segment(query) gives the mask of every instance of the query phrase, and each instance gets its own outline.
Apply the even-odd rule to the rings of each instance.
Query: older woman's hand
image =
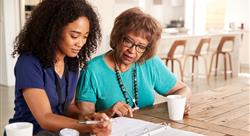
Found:
[[[120,101],[116,103],[111,107],[113,108],[109,109],[108,114],[109,112],[109,116],[111,116],[111,117],[115,115],[120,116],[126,116],[133,117],[133,112],[130,106],[127,104],[123,102]]]

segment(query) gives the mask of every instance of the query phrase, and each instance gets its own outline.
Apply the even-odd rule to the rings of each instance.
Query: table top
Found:
[[[183,121],[172,121],[168,118],[167,103],[163,103],[159,104],[139,110],[134,113],[135,118],[149,121],[157,123],[161,123],[164,122],[169,123],[171,127],[193,132],[198,133],[205,135],[218,136],[230,135],[245,136],[250,136],[250,98],[250,86],[246,85],[242,88],[237,88],[237,86],[227,86],[223,87],[213,90],[209,90],[194,94],[193,94],[191,102],[191,107],[190,114],[184,117]]]

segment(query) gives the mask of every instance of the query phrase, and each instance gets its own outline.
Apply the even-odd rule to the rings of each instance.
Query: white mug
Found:
[[[184,119],[183,118],[185,109],[186,97],[181,95],[169,95],[168,97],[167,95],[168,110],[169,114],[169,118],[172,120],[176,120],[176,121]]]
[[[79,132],[77,130],[68,128],[65,128],[61,130],[59,136],[79,136]]]
[[[33,136],[33,124],[28,122],[15,122],[17,123],[12,123],[5,126],[5,128],[7,136]]]

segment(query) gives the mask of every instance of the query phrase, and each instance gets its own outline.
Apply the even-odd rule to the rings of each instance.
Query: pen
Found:
[[[106,121],[94,120],[88,120],[84,121],[86,120],[82,121],[81,120],[77,122],[80,124],[85,124],[92,125],[102,123]],[[106,120],[108,121],[112,121],[112,119],[108,119],[110,120]]]
[[[85,121],[78,121],[78,123],[83,124],[90,124],[88,125],[101,123],[104,121],[92,120],[89,120]]]

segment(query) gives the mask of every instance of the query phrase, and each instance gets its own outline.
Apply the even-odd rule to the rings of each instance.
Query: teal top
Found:
[[[88,67],[84,70],[82,70],[80,76],[77,87],[77,93],[76,98],[77,102],[84,101],[95,103],[96,111],[101,111],[112,107],[112,105],[119,101],[122,101],[126,103],[125,99],[121,90],[118,83],[114,70],[109,67],[106,63],[104,59],[104,54],[99,56],[98,56],[93,59],[88,63]],[[159,57],[155,56],[150,59],[146,61],[142,64],[136,64],[137,76],[136,76],[138,87],[138,105],[136,105],[140,108],[153,105],[155,98],[154,91],[162,95],[166,94],[170,89],[174,87],[177,81],[176,77],[164,64]],[[134,97],[132,75],[135,64],[126,71],[121,73],[121,77],[124,85],[128,94],[130,100],[130,104],[131,108],[134,105],[132,101]]]

